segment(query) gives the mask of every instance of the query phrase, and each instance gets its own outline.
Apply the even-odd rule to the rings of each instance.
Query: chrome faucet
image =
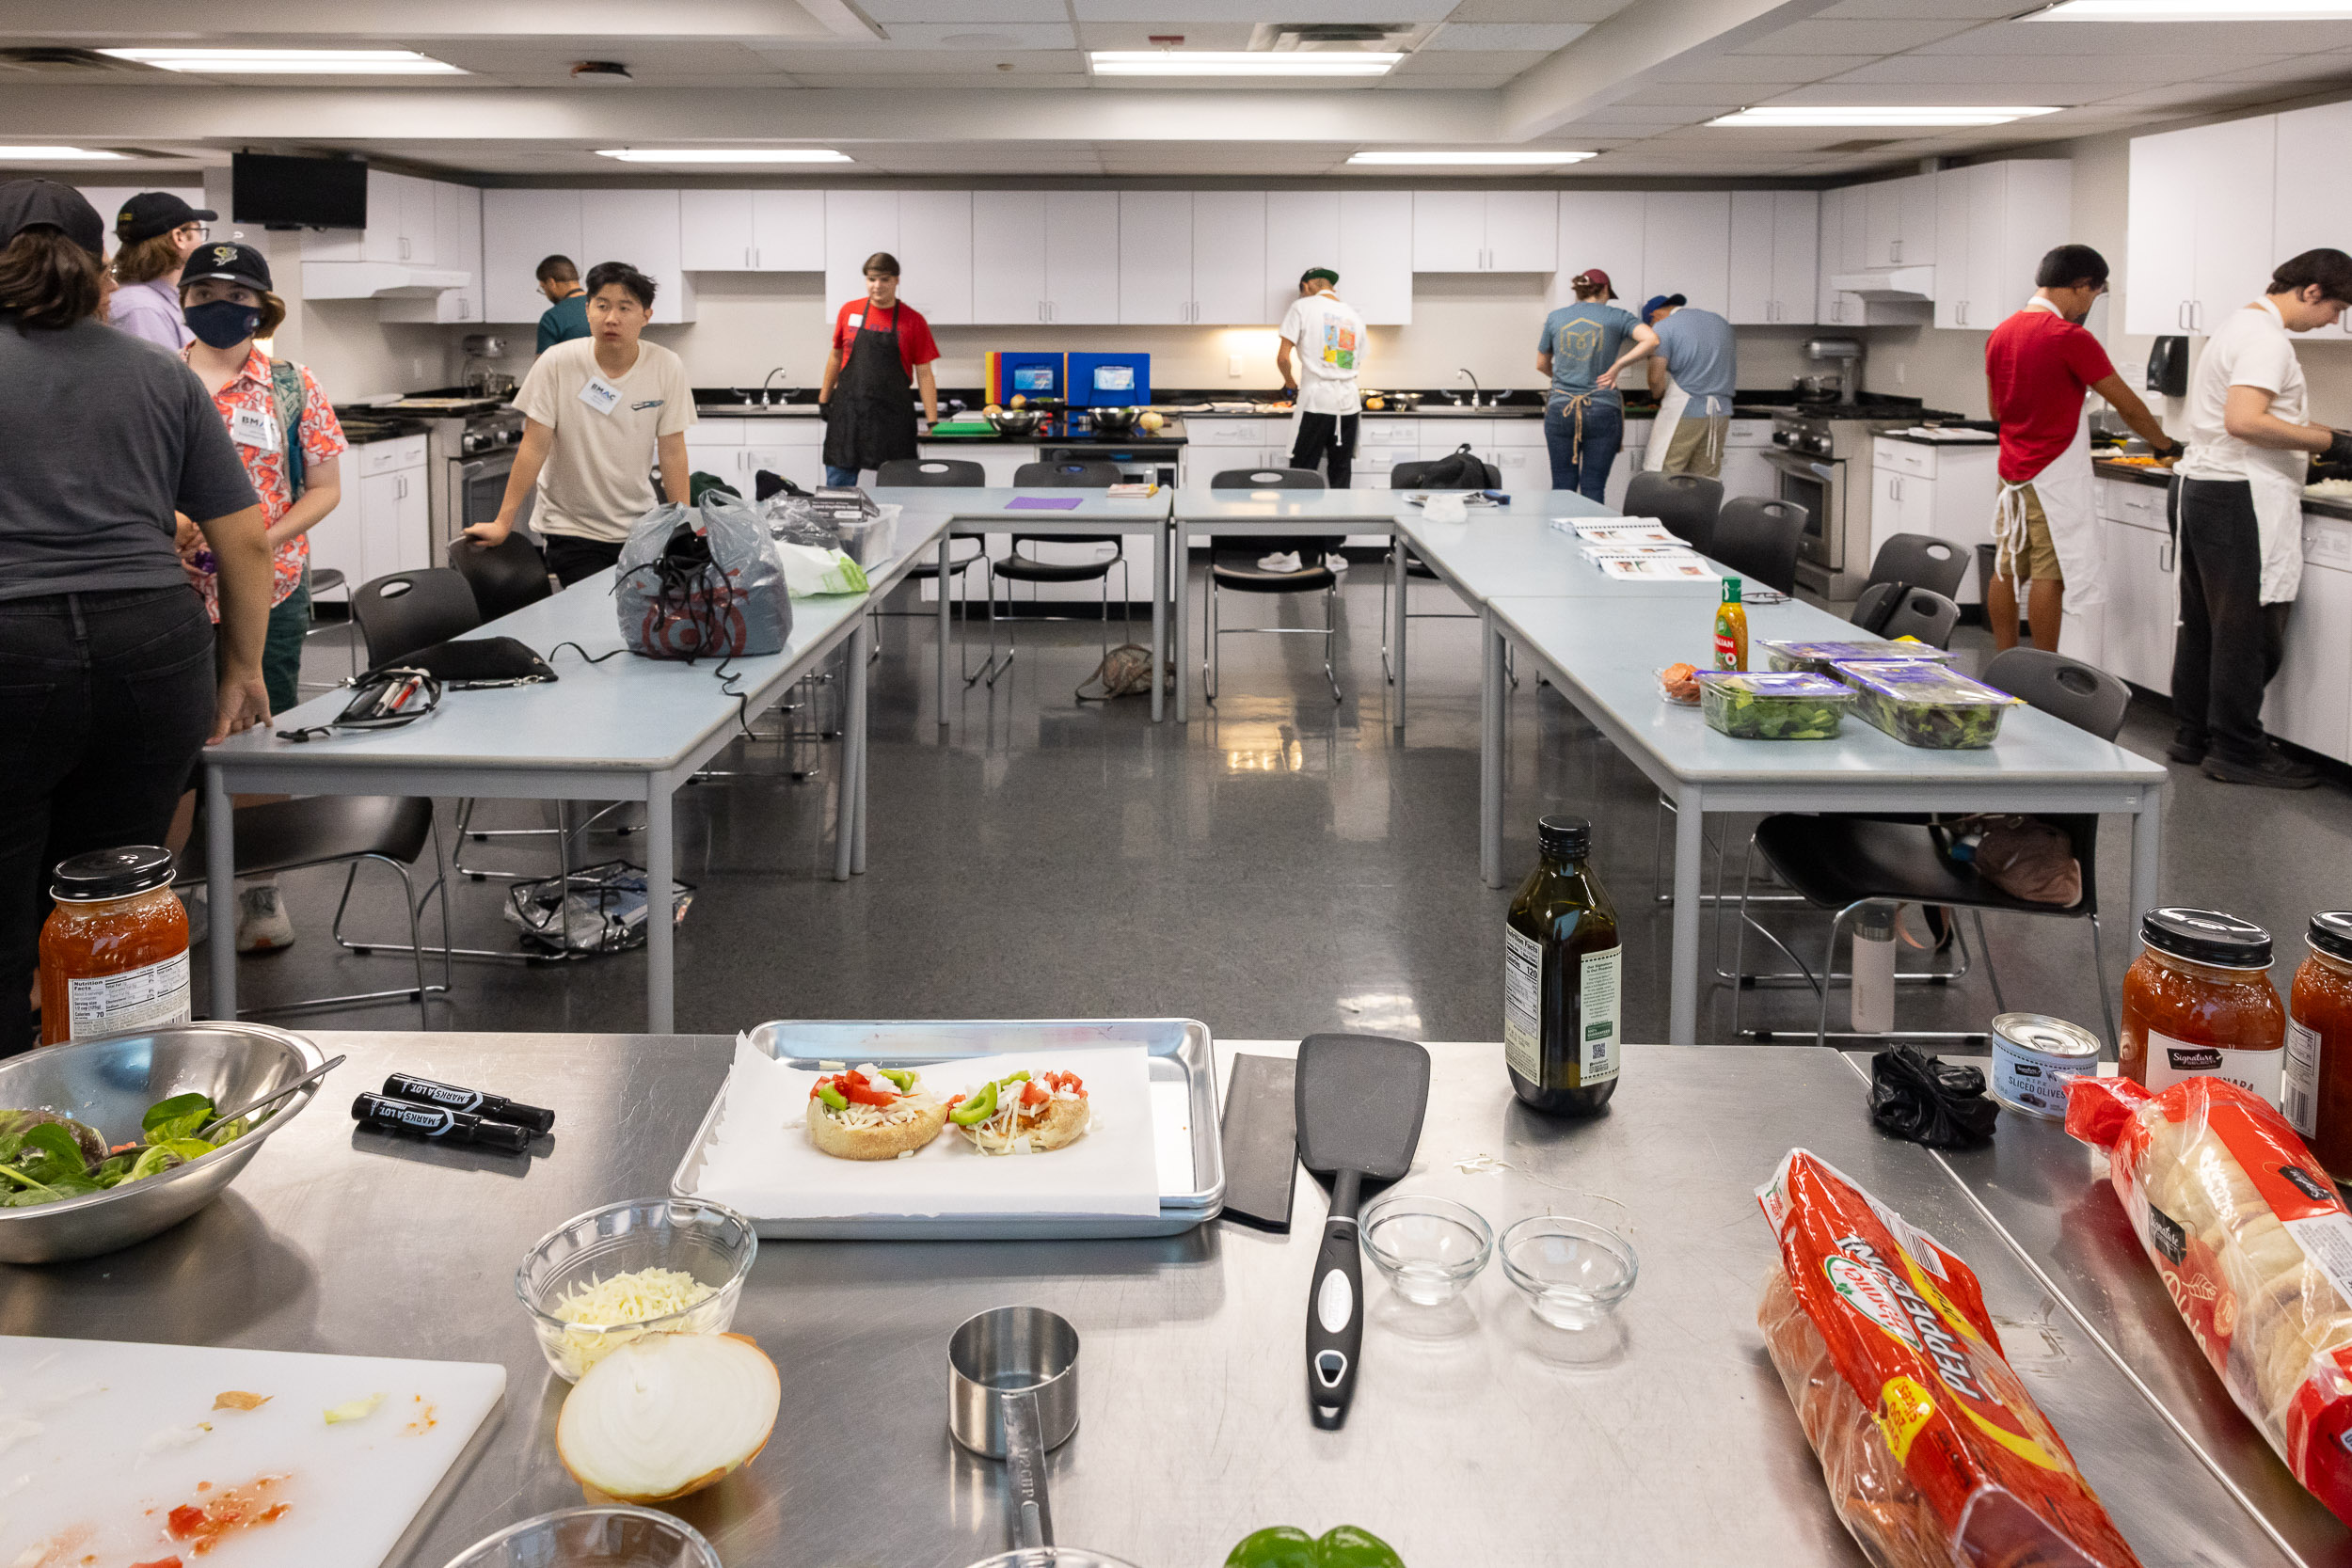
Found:
[[[773,406],[775,402],[774,394],[771,385],[775,376],[786,372],[786,367],[779,366],[771,369],[763,379],[762,389],[762,406]],[[797,388],[787,387],[785,393],[787,402]]]
[[[1483,389],[1475,374],[1466,367],[1457,371],[1457,375],[1470,380],[1473,389],[1469,405],[1473,408],[1482,406],[1481,396]]]

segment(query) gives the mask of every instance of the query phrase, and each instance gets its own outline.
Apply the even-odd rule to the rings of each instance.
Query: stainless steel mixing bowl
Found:
[[[94,1126],[112,1146],[140,1139],[142,1117],[151,1104],[176,1094],[201,1091],[224,1111],[247,1103],[302,1077],[326,1058],[311,1041],[287,1031],[252,1023],[199,1022],[51,1046],[0,1061],[0,1109],[41,1109]],[[224,1191],[266,1138],[315,1099],[321,1085],[314,1084],[285,1100],[254,1129],[219,1149],[168,1171],[99,1194],[27,1208],[0,1209],[0,1262],[44,1263],[100,1255],[146,1240],[197,1212]]]

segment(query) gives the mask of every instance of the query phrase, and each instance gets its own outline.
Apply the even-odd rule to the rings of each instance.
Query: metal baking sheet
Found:
[[[764,1239],[850,1240],[997,1240],[1083,1239],[1176,1235],[1214,1219],[1221,1211],[1225,1187],[1212,1039],[1206,1024],[1185,1019],[968,1021],[774,1021],[755,1026],[746,1037],[757,1050],[794,1068],[812,1070],[833,1061],[915,1067],[991,1054],[1139,1045],[1148,1051],[1162,1206],[1157,1217],[1064,1215],[863,1216],[836,1219],[754,1219],[755,1231]],[[727,1098],[722,1085],[672,1179],[675,1196],[694,1196],[704,1157]]]

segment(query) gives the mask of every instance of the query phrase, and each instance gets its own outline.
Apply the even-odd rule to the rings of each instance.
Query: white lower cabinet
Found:
[[[2107,517],[2101,520],[2106,581],[2105,633],[2106,668],[2122,679],[2161,695],[2169,694],[2178,610],[2177,553],[2172,539],[2161,529]]]
[[[768,420],[720,417],[702,420],[686,433],[690,471],[712,474],[749,499],[755,499],[757,473],[768,470],[810,490],[822,483],[822,421],[815,419]]]
[[[1955,600],[1963,604],[1982,603],[1983,592],[1975,566],[1975,546],[1992,541],[1994,514],[1999,489],[1996,445],[1931,446],[1880,437],[1873,442],[1870,559],[1892,535],[1904,532],[1928,534],[1961,548],[1969,562]]]
[[[2283,663],[2269,687],[2262,718],[2265,729],[2280,738],[2339,761],[2352,761],[2352,523],[2307,515],[2303,529],[2305,567],[2288,623]]]
[[[313,573],[332,569],[344,573],[347,590],[391,573],[423,569],[434,564],[425,436],[419,436],[353,446],[340,458],[341,498],[337,508],[314,526],[309,534]]]

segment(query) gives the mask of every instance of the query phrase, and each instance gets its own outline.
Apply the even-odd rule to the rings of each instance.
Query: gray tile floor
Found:
[[[1099,632],[1083,625],[1023,628],[1020,659],[996,688],[956,691],[944,731],[935,721],[930,619],[887,620],[874,676],[869,872],[845,886],[829,879],[836,760],[832,748],[739,743],[715,764],[742,775],[684,792],[677,808],[680,875],[700,889],[678,937],[677,1027],[726,1033],[772,1017],[1197,1016],[1225,1037],[1289,1037],[1343,1028],[1448,1040],[1500,1037],[1501,927],[1510,894],[1483,888],[1476,874],[1477,665],[1470,622],[1416,621],[1410,724],[1402,739],[1389,727],[1378,651],[1380,569],[1358,566],[1343,597],[1343,704],[1331,704],[1308,638],[1229,639],[1221,702],[1188,726],[1150,724],[1144,698],[1088,705],[1072,694],[1099,659]],[[2162,896],[2240,912],[2280,935],[2283,976],[2302,957],[2298,935],[2311,910],[2352,905],[2352,796],[2341,779],[2299,795],[2231,787],[2175,767]],[[1507,864],[1533,865],[1534,817],[1554,809],[1588,814],[1625,934],[1628,1037],[1663,1037],[1669,912],[1656,901],[1654,795],[1629,763],[1531,676],[1512,697]],[[642,1027],[644,957],[633,954],[542,968],[463,961],[436,1022],[478,1029],[561,1031]],[[241,960],[246,1005],[399,984],[404,961],[341,953],[326,937],[341,874],[313,871],[285,879],[299,935],[293,949]],[[2076,923],[2012,917],[1987,923],[2008,1005],[2098,1024],[2088,930]],[[1903,988],[1898,1008],[1906,1027],[1979,1028],[1995,1009],[1982,966],[1952,986]],[[497,883],[458,882],[453,908],[460,944],[510,947]],[[1742,1022],[1811,1032],[1815,1003],[1809,990],[1749,992]],[[381,870],[363,874],[354,927],[390,937],[400,906]],[[2106,902],[2121,911],[2128,852],[2124,819],[2110,817],[2100,849]],[[412,1006],[305,1016],[326,1027],[410,1027]],[[2157,758],[2169,731],[2162,713],[2136,704],[2126,742]],[[1816,962],[1827,917],[1804,911],[1772,922]],[[1731,990],[1715,985],[1703,1000],[1701,1038],[1730,1038]],[[1320,614],[1312,600],[1230,605],[1227,622]],[[2120,918],[2108,919],[2105,982],[2113,989],[2135,948]],[[483,825],[540,825],[552,810],[504,802],[483,808]],[[345,673],[340,632],[312,639],[313,678]],[[630,854],[630,836],[583,834],[582,862]],[[485,863],[529,869],[551,856],[542,847],[482,851]],[[1716,842],[1744,846],[1747,821],[1717,818]],[[1456,609],[1438,587],[1416,585],[1418,608]],[[818,773],[795,783],[787,770],[816,754]]]

